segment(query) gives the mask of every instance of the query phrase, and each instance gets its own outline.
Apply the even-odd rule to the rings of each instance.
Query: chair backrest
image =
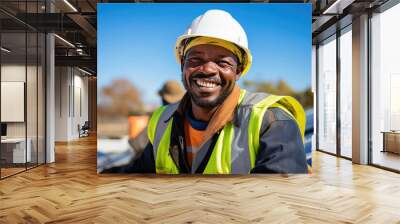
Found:
[[[85,121],[84,126],[83,124],[82,129],[89,129],[90,127],[90,125],[89,121]]]

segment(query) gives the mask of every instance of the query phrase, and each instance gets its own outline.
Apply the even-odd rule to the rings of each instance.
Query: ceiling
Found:
[[[2,33],[2,45],[13,51],[3,57],[10,59],[17,59],[26,54],[28,58],[36,51],[36,46],[28,42],[35,36],[28,33],[40,33],[49,32],[56,34],[55,41],[55,64],[61,66],[78,66],[96,75],[97,65],[97,45],[96,41],[97,37],[97,23],[96,0],[46,0],[36,0],[32,1],[4,0],[0,0],[0,22]],[[28,45],[25,44],[25,32],[28,32],[27,39]]]

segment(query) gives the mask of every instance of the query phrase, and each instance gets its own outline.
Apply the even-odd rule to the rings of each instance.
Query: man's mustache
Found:
[[[221,84],[222,83],[224,82],[220,79],[221,78],[215,75],[210,75],[203,73],[200,72],[198,73],[193,74],[189,77],[190,81],[194,81],[194,79],[203,79],[203,78],[208,80],[209,81],[210,81]]]

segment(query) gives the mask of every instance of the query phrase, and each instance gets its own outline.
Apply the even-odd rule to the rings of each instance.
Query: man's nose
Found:
[[[201,70],[204,74],[213,75],[217,74],[218,72],[217,64],[216,63],[212,61],[207,61],[209,62],[206,62],[202,65],[200,69],[201,69]]]

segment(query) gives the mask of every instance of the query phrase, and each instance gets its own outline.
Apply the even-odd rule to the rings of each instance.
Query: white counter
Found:
[[[1,144],[3,145],[7,145],[7,147],[13,147],[13,163],[20,163],[31,162],[31,156],[32,158],[31,149],[32,142],[30,138],[27,138],[27,142],[26,153],[25,155],[25,138],[4,138],[6,139],[1,139]],[[24,160],[27,159],[26,161]]]

